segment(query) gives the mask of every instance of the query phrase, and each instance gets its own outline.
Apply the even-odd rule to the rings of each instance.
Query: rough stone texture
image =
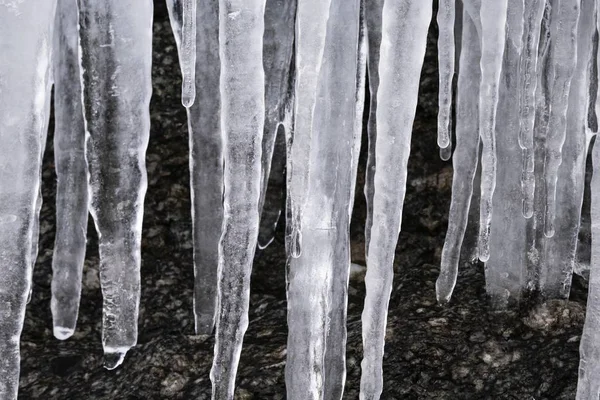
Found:
[[[452,173],[451,164],[440,161],[435,139],[437,104],[437,78],[434,34],[427,53],[414,131],[404,218],[396,258],[396,273],[390,307],[384,368],[385,388],[382,399],[574,399],[577,376],[579,340],[585,311],[586,285],[580,278],[575,278],[571,300],[528,305],[500,314],[489,309],[485,293],[482,265],[463,266],[451,304],[444,308],[436,304],[434,287],[447,221]],[[152,128],[147,158],[149,180],[143,236],[142,293],[139,326],[139,343],[128,355],[123,365],[113,372],[102,369],[101,329],[101,295],[99,286],[97,242],[92,224],[88,230],[90,235],[79,319],[74,337],[62,343],[52,336],[50,306],[51,257],[54,239],[54,202],[55,180],[51,136],[45,160],[40,252],[34,275],[33,298],[28,307],[22,341],[21,399],[210,399],[209,371],[213,353],[213,339],[194,337],[192,309],[192,243],[188,181],[188,144],[185,112],[180,102],[180,79],[175,46],[163,7],[157,8],[154,45]],[[285,399],[284,372],[287,336],[283,238],[281,228],[274,243],[256,255],[252,284],[250,324],[245,340],[238,374],[236,399]],[[358,399],[361,354],[360,317],[365,292],[360,270],[351,280],[348,319],[348,370],[345,399]],[[352,227],[353,262],[364,265],[364,218],[363,179],[359,176],[354,223]]]

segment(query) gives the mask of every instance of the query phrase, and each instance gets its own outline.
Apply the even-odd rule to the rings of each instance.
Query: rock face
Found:
[[[138,345],[132,349],[122,367],[110,372],[102,368],[101,327],[101,295],[99,289],[97,239],[90,225],[78,326],[72,338],[62,343],[53,337],[50,310],[51,259],[55,227],[55,178],[52,147],[45,151],[43,185],[44,202],[40,222],[40,251],[34,274],[33,298],[28,306],[22,340],[20,398],[70,399],[209,399],[211,391],[209,373],[213,355],[214,338],[194,336],[192,247],[186,114],[180,102],[180,77],[176,49],[162,1],[157,5],[154,37],[152,123],[147,159],[149,187],[146,198],[142,250],[142,285]],[[440,161],[435,149],[437,114],[437,68],[434,39],[438,34],[431,32],[424,66],[410,159],[404,217],[395,263],[396,273],[390,305],[385,351],[383,399],[574,399],[577,379],[579,337],[582,330],[586,293],[585,282],[575,277],[570,302],[554,302],[498,313],[488,310],[482,265],[468,264],[461,269],[454,297],[446,308],[436,304],[435,285],[449,206],[451,165]],[[256,253],[250,304],[250,325],[246,334],[238,373],[236,399],[285,399],[284,372],[287,340],[283,230],[281,226],[272,245]],[[347,381],[344,398],[358,398],[362,352],[360,316],[364,297],[364,271],[357,267],[350,282],[348,316]],[[361,158],[352,232],[353,262],[363,266],[365,204],[363,194],[365,156]]]

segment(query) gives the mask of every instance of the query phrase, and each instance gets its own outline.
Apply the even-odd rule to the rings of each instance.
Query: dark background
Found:
[[[180,102],[180,76],[175,46],[163,1],[158,1],[155,10],[153,73],[152,127],[147,159],[149,185],[146,198],[142,254],[142,290],[138,345],[129,352],[123,365],[112,372],[102,368],[101,325],[102,300],[99,286],[97,240],[90,219],[88,248],[78,326],[74,336],[63,343],[53,338],[50,308],[51,261],[55,226],[55,177],[51,127],[44,161],[40,251],[34,274],[33,298],[28,306],[22,342],[20,399],[210,399],[209,374],[213,352],[213,340],[194,336],[192,305],[193,272],[186,114]],[[451,164],[440,161],[436,144],[437,82],[436,34],[434,21],[430,34],[414,128],[403,223],[395,261],[396,273],[390,306],[384,364],[384,399],[574,399],[579,358],[578,349],[585,311],[586,282],[575,278],[570,302],[552,301],[541,304],[524,302],[521,306],[502,313],[489,310],[484,288],[483,266],[475,264],[462,268],[451,304],[443,308],[436,304],[434,288],[447,222],[452,173]],[[274,244],[256,254],[252,283],[250,323],[245,339],[238,373],[236,399],[285,399],[284,370],[287,338],[283,232],[280,228]],[[360,317],[365,290],[361,274],[352,277],[349,290],[346,399],[358,399],[362,353]],[[352,229],[352,261],[363,264],[365,203],[362,193],[365,158],[362,154]]]

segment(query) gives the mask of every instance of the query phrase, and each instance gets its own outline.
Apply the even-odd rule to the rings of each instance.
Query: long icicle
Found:
[[[296,14],[295,60],[296,64],[296,73],[294,103],[294,120],[293,139],[289,149],[288,168],[288,214],[289,236],[287,240],[292,257],[299,257],[302,250],[302,228],[300,223],[305,206],[309,176],[309,161],[315,103],[316,103],[318,77],[321,69],[327,25],[331,0],[303,0],[298,3]]]
[[[383,389],[382,362],[388,308],[392,285],[394,256],[401,224],[403,204],[406,188],[407,171],[411,134],[418,97],[419,79],[424,58],[428,28],[432,15],[432,2],[427,0],[386,0],[383,9],[381,55],[379,69],[380,84],[378,92],[376,157],[376,170],[374,178],[373,217],[367,264],[365,305],[362,315],[363,346],[364,356],[361,366],[362,370],[360,399],[378,399]],[[396,71],[403,71],[400,76]]]
[[[222,103],[221,123],[224,157],[224,208],[223,231],[219,245],[219,280],[218,285],[219,303],[213,364],[210,375],[212,383],[212,398],[216,400],[233,399],[236,373],[241,352],[243,337],[248,325],[248,316],[252,263],[258,235],[262,140],[264,125],[264,74],[262,62],[265,0],[219,0],[219,48],[221,69],[220,88]]]
[[[480,134],[482,143],[482,169],[479,238],[479,259],[484,262],[488,260],[490,255],[489,241],[492,215],[492,200],[496,182],[496,143],[495,127],[496,111],[498,100],[498,90],[504,50],[507,9],[507,0],[498,0],[496,1],[482,1],[480,10],[482,54],[480,62],[481,76],[479,115]]]
[[[100,275],[103,297],[103,317],[102,336],[105,369],[114,369],[122,363],[126,352],[137,343],[140,290],[141,240],[144,196],[147,188],[145,154],[148,143],[150,127],[149,105],[152,89],[151,80],[152,30],[153,4],[152,0],[109,0],[100,2],[93,0],[78,0],[80,29],[81,69],[83,88],[83,106],[86,123],[86,156],[89,173],[90,212],[94,220],[99,237]]]
[[[220,90],[219,86],[220,68],[218,49],[219,14],[217,0],[198,0],[196,11],[197,25],[195,47],[197,53],[195,69],[196,100],[187,110],[189,142],[189,155],[191,207],[194,249],[194,292],[193,301],[195,328],[196,335],[208,335],[212,333],[216,321],[217,301],[218,243],[220,239],[223,214],[223,171],[222,140],[220,132]],[[168,0],[167,5],[171,25],[180,57],[180,64],[184,64],[183,55],[183,18],[181,2],[177,0]]]
[[[556,191],[558,172],[559,167],[562,161],[562,149],[566,134],[566,124],[569,94],[571,82],[577,61],[577,30],[580,11],[580,0],[560,0],[558,16],[560,22],[556,24],[556,30],[551,33],[553,37],[553,50],[551,54],[551,62],[554,73],[553,86],[551,94],[551,103],[549,125],[546,141],[544,160],[545,203],[544,224],[544,233],[546,237],[552,237],[555,231],[554,222],[556,211]]]
[[[17,398],[20,367],[19,343],[24,320],[27,297],[31,289],[32,257],[32,238],[40,185],[40,175],[43,138],[49,115],[48,107],[50,96],[52,42],[56,5],[56,1],[41,0],[8,4],[0,3],[0,46],[3,50],[0,59],[0,141],[0,225],[0,336],[0,398],[10,400]]]
[[[467,225],[473,190],[473,184],[479,157],[479,147],[480,141],[478,129],[478,122],[479,92],[481,72],[478,61],[481,55],[480,42],[475,23],[465,8],[462,16],[463,22],[461,58],[459,64],[457,92],[457,115],[461,116],[456,120],[456,147],[453,158],[453,174],[452,195],[449,216],[449,223],[441,257],[440,275],[436,282],[436,294],[438,302],[443,304],[449,301],[456,284],[461,251]]]
[[[285,189],[286,133],[291,127],[287,121],[293,106],[293,80],[291,76],[293,72],[293,57],[297,0],[267,0],[265,10],[265,30],[263,48],[263,63],[265,71],[265,121],[262,150],[262,159],[261,196],[259,207],[261,213],[258,245],[261,249],[267,247],[273,240],[284,203]]]
[[[540,41],[541,26],[546,0],[524,1],[524,37],[520,63],[521,72],[517,77],[519,89],[519,118],[520,122],[519,135],[519,143],[522,150],[523,170],[521,179],[523,202],[523,214],[527,219],[533,216],[534,187],[535,183],[534,175],[534,146],[533,142],[535,117],[535,94],[537,85],[536,72],[538,68],[538,48]]]
[[[88,205],[87,168],[85,157],[85,131],[81,97],[82,90],[80,80],[78,29],[78,9],[76,0],[59,0],[57,9],[54,47],[55,51],[54,60],[54,105],[55,113],[54,148],[57,182],[56,209],[56,236],[52,264],[52,295],[51,306],[54,336],[63,341],[74,334],[78,313],[81,293],[82,275],[86,249],[86,239],[88,219]]]
[[[367,69],[370,99],[367,129],[368,142],[367,149],[367,158],[365,176],[364,193],[366,204],[365,239],[365,257],[368,261],[368,254],[373,216],[374,175],[376,168],[376,161],[377,113],[377,95],[379,84],[379,68],[381,39],[383,0],[370,0],[365,3],[365,18],[366,22],[368,54],[367,61]]]

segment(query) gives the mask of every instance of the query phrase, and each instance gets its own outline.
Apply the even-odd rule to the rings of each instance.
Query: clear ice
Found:
[[[366,295],[362,317],[363,352],[360,399],[380,399],[384,388],[382,360],[397,244],[401,226],[413,126],[418,100],[420,78],[434,6],[433,0],[166,0],[181,70],[181,103],[187,108],[194,280],[193,309],[196,335],[211,335],[216,326],[213,364],[210,375],[213,400],[234,399],[237,368],[249,319],[250,279],[255,251],[273,243],[280,221],[285,220],[287,315],[289,328],[285,374],[287,399],[342,399],[346,377],[347,314],[351,252],[350,231],[362,143],[364,155]],[[524,298],[568,299],[573,273],[589,273],[588,307],[581,342],[577,400],[599,399],[600,391],[600,271],[600,147],[593,145],[593,177],[586,181],[586,162],[600,113],[598,57],[599,0],[439,0],[436,14],[439,82],[437,140],[441,159],[452,160],[453,178],[448,225],[435,289],[438,303],[448,305],[463,267],[483,262],[486,291],[494,308],[503,309]],[[0,0],[0,313],[0,399],[15,399],[18,390],[20,337],[37,255],[42,201],[41,174],[54,86],[54,146],[57,183],[55,240],[52,263],[51,308],[54,336],[62,341],[74,335],[78,318],[89,211],[98,233],[103,304],[102,339],[105,368],[115,369],[138,340],[143,203],[147,185],[145,153],[149,142],[153,0]],[[591,216],[584,208],[586,185],[591,189]],[[591,246],[583,237],[591,231]]]

